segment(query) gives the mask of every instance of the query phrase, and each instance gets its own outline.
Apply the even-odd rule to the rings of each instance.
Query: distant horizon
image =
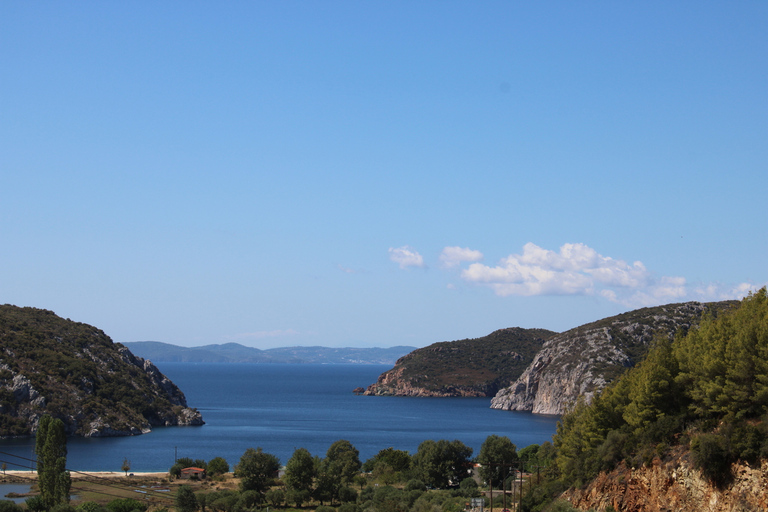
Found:
[[[169,343],[156,340],[138,340],[134,341],[124,341],[116,342],[121,344],[130,343],[160,343],[174,346],[182,348],[201,348],[211,346],[217,346],[233,344],[248,348],[265,351],[267,350],[297,348],[318,348],[341,349],[347,348],[350,349],[388,349],[401,347],[406,348],[421,348],[410,345],[374,346],[369,347],[361,346],[341,346],[319,345],[288,345],[264,348],[248,346],[237,342],[211,343],[203,345],[188,346],[186,345],[178,345],[174,343]]]

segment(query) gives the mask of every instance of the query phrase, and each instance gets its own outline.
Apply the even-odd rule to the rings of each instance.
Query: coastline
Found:
[[[79,479],[96,478],[120,478],[127,479],[150,478],[156,479],[159,478],[164,478],[168,476],[168,472],[129,472],[127,477],[124,472],[88,472],[84,471],[70,470],[70,475],[73,480]],[[38,476],[37,471],[24,470],[6,470],[2,476],[11,477],[16,477],[31,480],[37,480]]]

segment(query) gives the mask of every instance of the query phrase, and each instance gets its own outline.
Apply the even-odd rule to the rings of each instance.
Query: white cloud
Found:
[[[458,266],[463,262],[476,262],[483,259],[483,254],[479,251],[467,248],[463,248],[456,246],[444,248],[439,258],[442,266],[445,268],[453,268]]]
[[[499,296],[519,295],[523,296],[544,295],[598,295],[615,302],[623,303],[631,299],[657,303],[662,298],[678,298],[685,295],[685,278],[666,276],[657,281],[640,261],[631,263],[601,255],[595,250],[582,243],[568,243],[561,246],[558,252],[542,248],[532,243],[526,243],[521,254],[513,254],[501,260],[498,265],[492,267],[478,263],[472,264],[460,274],[466,281],[488,286]],[[642,289],[643,297],[637,294]]]
[[[408,246],[404,246],[396,248],[389,248],[390,260],[396,263],[403,269],[410,267],[416,267],[421,268],[425,267],[423,257],[415,250]]]

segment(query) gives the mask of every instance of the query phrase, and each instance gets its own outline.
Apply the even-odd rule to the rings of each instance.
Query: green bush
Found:
[[[693,439],[690,446],[695,469],[699,469],[706,478],[718,485],[722,485],[730,479],[730,456],[726,438],[718,434],[700,434]]]
[[[266,500],[274,506],[277,507],[282,505],[285,501],[285,494],[283,490],[279,489],[271,489],[266,492]]]
[[[405,489],[406,491],[410,491],[414,490],[425,491],[427,486],[420,480],[416,479],[412,479],[407,482]]]
[[[339,507],[338,512],[360,512],[360,508],[357,504],[353,503],[344,503]]]
[[[76,512],[101,512],[107,510],[97,503],[92,501],[87,501],[79,504],[76,508]]]
[[[12,501],[8,500],[0,500],[0,512],[23,512],[23,508]]]

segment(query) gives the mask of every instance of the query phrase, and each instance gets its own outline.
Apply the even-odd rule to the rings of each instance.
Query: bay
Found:
[[[322,457],[332,443],[340,439],[349,440],[360,452],[361,462],[366,460],[389,446],[414,453],[423,440],[457,439],[474,449],[475,456],[488,435],[508,436],[519,448],[552,440],[559,417],[490,409],[490,398],[434,398],[357,396],[351,390],[374,383],[379,375],[391,367],[384,365],[247,364],[207,363],[160,363],[157,367],[184,391],[189,405],[200,410],[207,424],[199,427],[163,427],[141,436],[113,438],[68,438],[68,467],[79,471],[119,471],[125,457],[131,461],[131,472],[167,471],[178,456],[209,460],[218,456],[225,457],[232,469],[246,449],[259,447],[277,456],[284,465],[297,447],[302,447]],[[33,464],[7,454],[34,459],[34,439],[0,440],[3,459],[14,462],[8,469],[28,469]]]

